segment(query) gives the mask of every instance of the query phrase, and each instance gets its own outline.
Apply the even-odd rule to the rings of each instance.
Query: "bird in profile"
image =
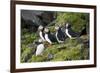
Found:
[[[79,37],[80,35],[80,31],[79,33],[72,30],[71,25],[68,23],[66,23],[65,28],[65,32],[67,36],[71,39],[74,37]]]
[[[42,55],[43,52],[45,47],[44,46],[43,41],[44,40],[40,39],[36,42],[35,41],[36,47],[36,51],[35,55],[38,56],[38,55]]]
[[[52,34],[47,27],[46,29],[45,27],[44,31],[45,35],[45,39],[49,44],[53,44],[53,42],[57,42],[57,40],[55,34]]]
[[[45,41],[44,32],[44,28],[41,24],[38,28],[40,38],[44,41]]]
[[[65,33],[62,29],[62,27],[57,26],[55,27],[56,33],[56,38],[59,43],[63,43],[65,41],[66,37]]]

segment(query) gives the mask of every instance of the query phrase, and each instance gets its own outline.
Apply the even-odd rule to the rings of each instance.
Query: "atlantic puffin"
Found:
[[[55,27],[56,33],[56,38],[59,43],[63,43],[64,42],[66,38],[66,34],[65,33],[62,29],[62,27],[57,26]]]
[[[66,23],[65,28],[65,32],[67,36],[71,39],[74,37],[78,37],[80,34],[76,32],[73,31],[70,24],[68,23]]]
[[[42,55],[43,51],[45,47],[44,46],[42,38],[41,40],[40,38],[38,42],[36,42],[34,43],[38,46],[36,46],[36,51],[35,55],[38,56],[38,55]]]
[[[44,41],[45,41],[44,32],[43,33],[44,29],[44,28],[41,24],[38,28],[40,38]]]
[[[55,34],[52,34],[47,27],[46,29],[45,27],[44,31],[45,35],[45,40],[50,44],[54,44],[52,43],[57,42],[57,40]]]

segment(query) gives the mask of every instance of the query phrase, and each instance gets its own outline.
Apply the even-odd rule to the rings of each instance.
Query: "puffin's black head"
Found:
[[[71,26],[69,23],[68,23],[67,22],[65,26],[67,29],[72,27]]]
[[[43,31],[44,28],[41,24],[38,28],[38,31]]]
[[[44,33],[49,33],[50,32],[48,28],[45,28],[44,31]]]

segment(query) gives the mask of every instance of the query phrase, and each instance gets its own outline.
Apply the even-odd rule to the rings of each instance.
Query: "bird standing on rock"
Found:
[[[55,27],[56,31],[56,38],[59,43],[63,43],[65,41],[66,37],[65,33],[66,32],[62,31],[62,28],[58,26]]]
[[[34,43],[37,45],[36,50],[36,54],[35,52],[36,56],[41,55],[42,55],[42,53],[45,47],[44,48],[43,40],[41,39],[39,39],[39,41]]]
[[[57,42],[56,36],[50,32],[48,28],[45,28],[44,31],[45,35],[45,39],[49,44],[53,44],[53,42]]]
[[[44,32],[43,33],[44,29],[44,28],[41,24],[38,28],[40,38],[44,41],[45,41]]]
[[[78,37],[80,34],[73,31],[70,24],[68,23],[66,23],[65,28],[65,32],[67,36],[71,39],[74,37]]]

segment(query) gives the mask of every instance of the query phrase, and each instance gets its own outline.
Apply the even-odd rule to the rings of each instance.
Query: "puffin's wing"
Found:
[[[59,40],[64,41],[65,39],[65,35],[63,31],[62,30],[58,30],[57,38],[58,36]]]
[[[72,37],[76,37],[80,35],[79,34],[71,29],[69,29],[68,32]]]
[[[49,34],[48,35],[49,39],[53,42],[57,42],[57,40],[55,34],[51,33]]]
[[[66,35],[66,30],[65,32],[66,28],[64,27],[62,27],[61,30],[64,35],[62,35],[66,38],[65,39],[69,36]]]

